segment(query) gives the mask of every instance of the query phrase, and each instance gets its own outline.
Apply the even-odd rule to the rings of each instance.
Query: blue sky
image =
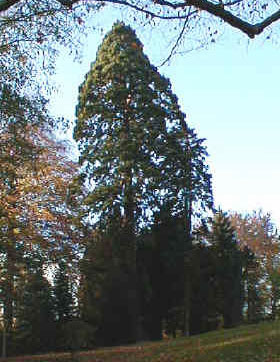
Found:
[[[266,212],[270,212],[274,221],[280,227],[280,144],[279,140],[280,132],[279,98],[280,90],[280,47],[269,41],[247,41],[239,34],[234,33],[225,37],[211,47],[193,51],[173,58],[170,64],[158,69],[161,73],[170,78],[174,92],[178,95],[180,106],[186,114],[189,124],[197,130],[199,137],[206,138],[206,145],[210,154],[209,159],[213,180],[215,204],[226,210],[246,212],[261,208]],[[84,41],[84,56],[81,63],[76,63],[63,52],[59,59],[55,79],[60,88],[58,94],[52,99],[51,106],[54,113],[73,120],[78,92],[78,88],[95,57],[97,48],[103,36],[95,32]],[[156,66],[164,54],[164,46],[149,37],[149,33],[138,26],[135,31],[144,44],[144,51]],[[114,21],[109,17],[104,23],[105,30],[109,30]]]

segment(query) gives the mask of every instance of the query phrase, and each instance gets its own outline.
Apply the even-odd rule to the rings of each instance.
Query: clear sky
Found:
[[[186,114],[190,125],[197,130],[199,137],[206,138],[206,145],[210,154],[209,159],[213,180],[215,204],[225,210],[248,212],[261,208],[266,212],[270,212],[274,221],[280,228],[280,113],[280,47],[268,41],[246,41],[239,35],[225,37],[217,44],[208,48],[190,52],[172,59],[171,63],[159,69],[161,73],[170,78],[174,91],[178,96],[181,107]],[[83,61],[75,64],[64,52],[58,62],[56,80],[61,90],[52,100],[52,110],[57,114],[73,120],[77,102],[78,88],[95,57],[97,48],[103,37],[95,32],[85,41]],[[163,47],[158,46],[157,41],[149,39],[149,35],[138,26],[135,31],[144,44],[144,51],[149,57],[151,62],[156,65],[164,53]],[[104,23],[105,31],[110,30],[114,20],[108,17]]]

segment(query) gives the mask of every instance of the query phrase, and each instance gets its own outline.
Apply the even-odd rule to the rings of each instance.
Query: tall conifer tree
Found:
[[[107,35],[99,48],[96,59],[80,88],[79,101],[77,108],[77,122],[74,132],[74,138],[78,141],[81,154],[80,161],[82,168],[82,180],[92,186],[86,201],[89,213],[94,219],[100,230],[107,231],[114,219],[114,235],[112,245],[112,259],[119,265],[121,272],[128,275],[130,287],[127,291],[127,300],[131,304],[131,295],[134,295],[134,316],[130,332],[132,339],[136,338],[137,293],[136,288],[136,235],[143,225],[152,222],[155,214],[168,202],[171,213],[188,218],[186,226],[189,231],[192,202],[200,200],[204,206],[210,206],[212,200],[210,176],[205,162],[206,150],[194,132],[185,124],[185,116],[178,105],[177,98],[172,92],[169,80],[160,75],[143,52],[143,46],[131,28],[118,21]]]

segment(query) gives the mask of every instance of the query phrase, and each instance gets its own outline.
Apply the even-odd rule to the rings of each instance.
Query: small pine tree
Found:
[[[16,335],[17,341],[20,347],[21,353],[29,353],[46,352],[54,348],[55,329],[54,302],[51,287],[47,279],[44,277],[42,267],[38,267],[36,271],[29,271],[25,278],[25,284],[24,284],[16,320]]]
[[[191,267],[192,278],[191,287],[192,287],[191,300],[190,329],[190,334],[199,334],[211,330],[216,329],[219,323],[219,302],[220,302],[219,298],[221,294],[217,286],[217,281],[215,277],[216,273],[216,255],[210,246],[202,242],[197,242],[192,250]]]
[[[213,251],[215,252],[216,266],[216,276],[220,298],[218,302],[219,310],[223,317],[224,321],[224,327],[228,328],[238,325],[242,319],[242,312],[244,292],[242,278],[242,254],[238,247],[234,229],[231,224],[230,218],[226,214],[220,211],[213,218],[211,240],[213,244]]]
[[[262,293],[261,285],[261,281],[263,277],[259,261],[254,253],[246,246],[243,251],[244,264],[243,281],[244,279],[245,299],[246,315],[248,323],[256,323],[260,321],[264,318],[265,312],[265,308]]]
[[[65,350],[65,327],[75,316],[73,296],[73,290],[71,290],[70,280],[68,272],[68,268],[66,263],[62,258],[58,263],[54,276],[53,292],[54,302],[54,309],[56,324],[56,348],[59,349]]]
[[[54,283],[53,290],[54,296],[55,310],[56,318],[59,323],[63,323],[69,321],[73,317],[74,311],[74,305],[70,282],[65,261],[61,260],[58,264],[57,269],[54,276]]]

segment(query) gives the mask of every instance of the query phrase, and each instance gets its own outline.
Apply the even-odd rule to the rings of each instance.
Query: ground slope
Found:
[[[280,361],[280,322],[267,322],[256,325],[244,326],[229,330],[221,330],[187,338],[180,338],[167,340],[160,342],[146,343],[135,345],[101,349],[94,351],[82,352],[75,356],[75,361],[86,362],[136,362],[140,361],[151,362],[179,362],[181,361],[190,362],[265,362]],[[6,360],[9,362],[31,362],[35,361],[46,362],[71,362],[71,356],[67,353],[61,354],[53,354],[37,356],[31,356],[12,358]]]

